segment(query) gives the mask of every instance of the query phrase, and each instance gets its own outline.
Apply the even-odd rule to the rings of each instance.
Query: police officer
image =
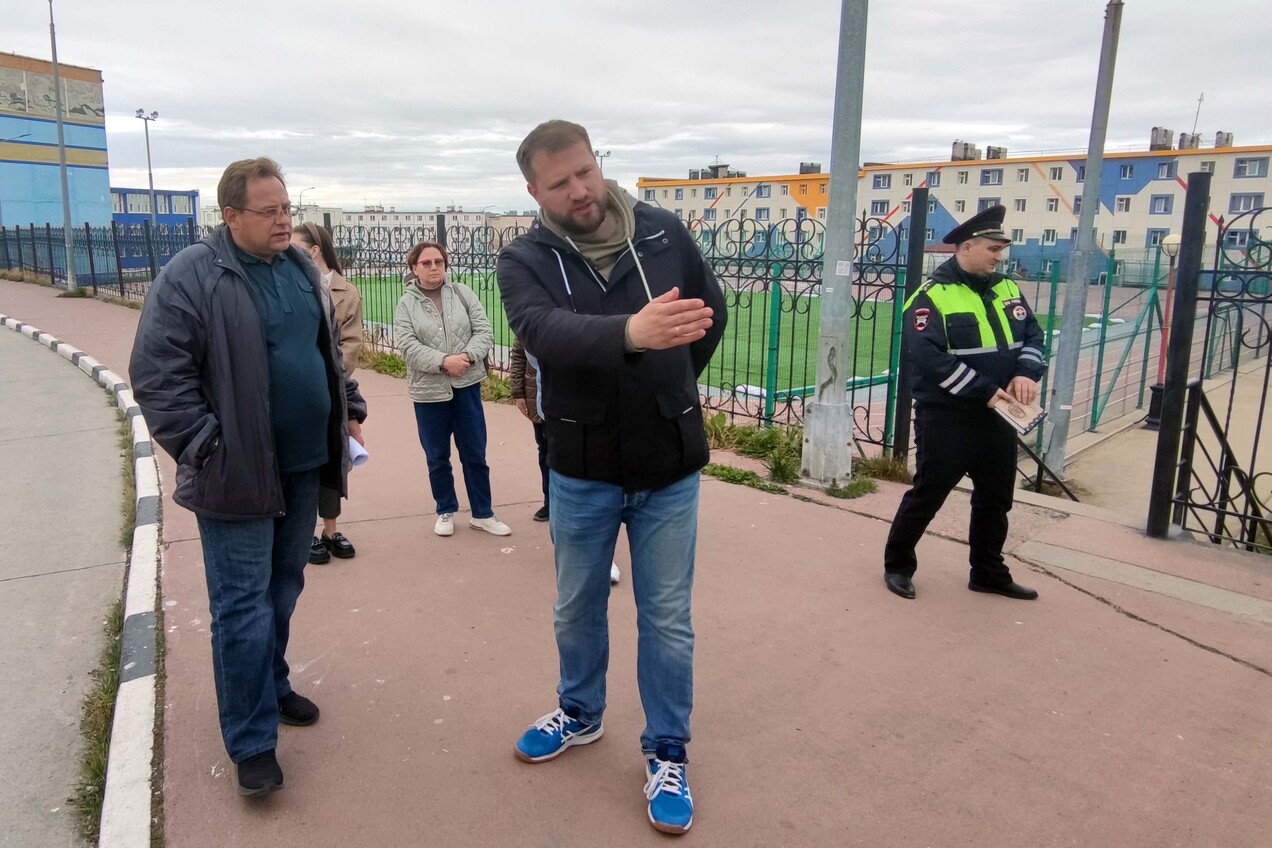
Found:
[[[885,582],[890,591],[909,600],[916,596],[912,580],[917,565],[915,546],[951,491],[965,474],[972,479],[969,590],[1028,600],[1036,599],[1038,592],[1015,583],[1002,555],[1016,481],[1016,431],[992,409],[998,401],[1037,402],[1040,379],[1045,370],[1043,333],[1016,283],[995,270],[1011,240],[1003,233],[1005,206],[997,205],[983,211],[948,233],[942,241],[957,246],[953,257],[937,268],[905,305],[904,332],[914,370],[916,469],[913,487],[904,496],[893,521],[884,554]]]

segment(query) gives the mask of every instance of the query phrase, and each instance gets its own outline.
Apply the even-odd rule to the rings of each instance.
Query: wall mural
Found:
[[[39,118],[56,119],[55,102],[52,75],[0,67],[0,114],[16,114]],[[99,83],[63,78],[61,82],[64,91],[65,119],[74,123],[104,126],[103,86]]]

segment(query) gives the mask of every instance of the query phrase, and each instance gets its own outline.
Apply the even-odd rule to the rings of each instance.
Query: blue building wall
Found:
[[[150,267],[150,255],[153,250],[157,266],[161,267],[180,250],[197,239],[197,229],[191,230],[191,223],[198,227],[199,194],[197,190],[184,191],[154,190],[155,202],[158,209],[154,217],[149,242],[146,237],[146,224],[153,220],[148,212],[129,212],[129,198],[133,197],[148,202],[150,197],[149,188],[110,187],[113,208],[124,211],[114,211],[112,218],[119,241],[117,248],[118,266],[124,270],[138,270]],[[174,212],[174,199],[183,198],[188,204],[189,212]]]
[[[8,227],[51,224],[60,228],[63,221],[61,186],[56,123],[49,119],[0,114],[0,225]],[[86,223],[95,226],[105,226],[111,221],[111,203],[104,127],[74,124],[68,121],[64,125],[68,164],[67,173],[72,222],[78,227]]]

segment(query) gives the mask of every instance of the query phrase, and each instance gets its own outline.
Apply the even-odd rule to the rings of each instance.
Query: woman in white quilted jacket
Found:
[[[407,364],[410,397],[414,405],[419,437],[426,456],[430,485],[438,513],[434,533],[446,537],[454,533],[453,515],[459,508],[450,458],[452,437],[458,451],[471,511],[469,526],[499,536],[510,536],[511,530],[493,514],[488,465],[485,458],[487,435],[481,396],[481,382],[485,375],[484,360],[493,348],[493,331],[488,317],[476,294],[466,286],[449,279],[447,250],[440,243],[425,241],[414,246],[407,256],[406,289],[397,306],[394,323],[397,349]]]

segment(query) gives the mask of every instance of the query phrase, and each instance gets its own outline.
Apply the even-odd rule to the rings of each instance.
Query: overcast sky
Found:
[[[216,182],[228,161],[258,155],[272,155],[283,166],[294,201],[307,186],[305,202],[354,208],[376,203],[426,211],[452,202],[467,207],[532,208],[513,157],[520,139],[540,120],[559,116],[586,124],[596,147],[611,151],[604,172],[630,188],[639,176],[681,176],[716,159],[753,174],[792,173],[801,161],[829,163],[840,4],[832,0],[765,2],[754,0],[461,0],[454,2],[315,0],[289,4],[224,0],[215,4],[168,0],[55,0],[60,60],[103,71],[112,185],[145,186],[147,165],[138,106],[161,113],[150,129],[156,188],[201,190],[205,204],[214,202]],[[861,155],[865,161],[947,160],[953,139],[1004,146],[1014,153],[1084,148],[1089,134],[1105,0],[1006,0],[971,6],[946,0],[876,0],[870,7]],[[1215,130],[1233,131],[1237,144],[1272,144],[1272,61],[1261,1],[1126,0],[1107,148],[1146,147],[1152,125],[1191,131],[1200,93],[1206,93],[1197,129],[1212,144]],[[42,0],[3,0],[0,51],[49,58],[48,5]]]

